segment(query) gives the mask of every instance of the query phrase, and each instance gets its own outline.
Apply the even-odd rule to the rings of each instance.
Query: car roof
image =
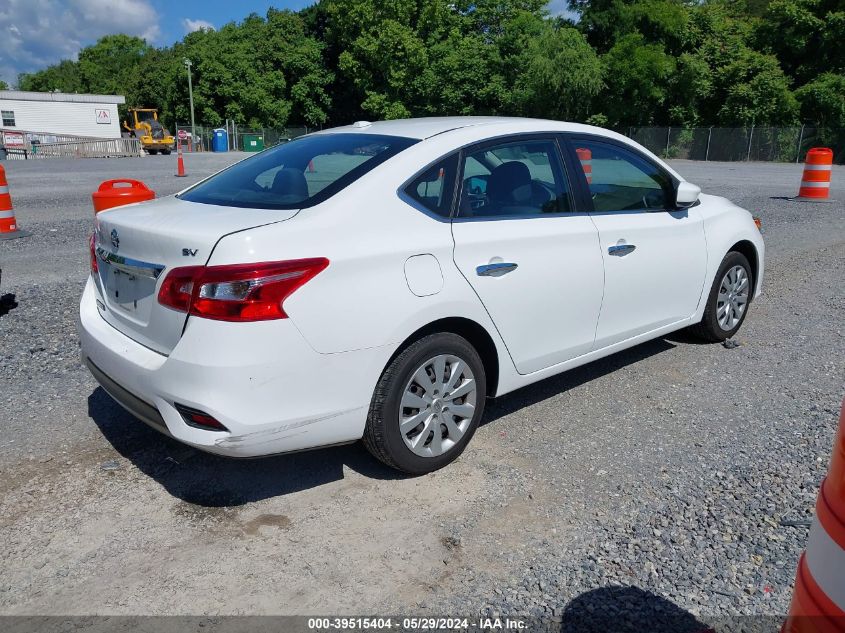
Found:
[[[472,116],[462,117],[438,117],[403,119],[371,122],[367,121],[360,121],[353,124],[324,130],[317,134],[336,133],[361,133],[403,137],[423,140],[447,132],[459,129],[485,125],[508,124],[518,125],[521,129],[528,123],[538,124],[538,129],[547,129],[579,131],[586,127],[578,124],[555,121],[514,117]]]
[[[456,134],[469,142],[476,142],[488,136],[492,137],[537,132],[567,132],[594,135],[611,139],[632,147],[645,154],[679,180],[684,180],[674,169],[646,148],[627,137],[611,130],[584,124],[570,122],[516,117],[478,116],[437,117],[380,121],[360,121],[351,125],[327,129],[313,134],[357,133],[392,136],[423,140],[444,135],[443,140]]]

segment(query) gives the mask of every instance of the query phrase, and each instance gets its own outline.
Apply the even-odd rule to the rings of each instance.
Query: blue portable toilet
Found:
[[[224,152],[228,151],[228,134],[226,130],[221,128],[213,130],[212,143],[212,152]]]

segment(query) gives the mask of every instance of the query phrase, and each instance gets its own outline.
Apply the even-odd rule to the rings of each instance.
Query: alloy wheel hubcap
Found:
[[[750,289],[749,278],[748,274],[744,267],[737,265],[727,271],[722,279],[717,299],[716,312],[717,320],[721,329],[725,331],[729,331],[736,327],[741,320],[747,306]]]
[[[475,412],[477,388],[474,376],[468,364],[456,356],[446,354],[434,357],[421,364],[412,375],[403,392],[400,406],[398,423],[403,440],[408,448],[415,454],[422,457],[436,457],[449,451],[459,442],[469,427]]]

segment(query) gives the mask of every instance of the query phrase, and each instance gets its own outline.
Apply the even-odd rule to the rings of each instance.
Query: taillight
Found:
[[[230,321],[256,321],[288,318],[282,304],[286,298],[329,265],[329,261],[323,257],[288,261],[203,267],[199,266],[173,269],[165,278],[159,291],[158,300],[160,304],[192,315],[210,319]]]
[[[89,238],[90,266],[91,274],[96,276],[98,273],[98,265],[96,251],[96,238],[94,233],[92,233]]]
[[[158,300],[160,304],[182,312],[188,312],[190,308],[192,295],[195,282],[206,268],[203,266],[194,266],[173,269],[165,278],[159,291]]]
[[[754,218],[753,216],[753,220],[758,230],[762,231],[762,222],[761,218],[755,216]]]

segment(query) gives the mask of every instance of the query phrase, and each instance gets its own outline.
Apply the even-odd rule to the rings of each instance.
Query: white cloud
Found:
[[[75,59],[80,49],[105,35],[120,33],[142,37],[149,42],[155,42],[160,35],[159,16],[148,0],[3,0],[0,4],[0,78],[11,84],[16,81],[18,73],[36,70],[64,59]]]
[[[188,18],[183,18],[182,23],[186,34],[200,30],[213,30],[215,29],[214,25],[207,21],[200,19],[195,20]]]

